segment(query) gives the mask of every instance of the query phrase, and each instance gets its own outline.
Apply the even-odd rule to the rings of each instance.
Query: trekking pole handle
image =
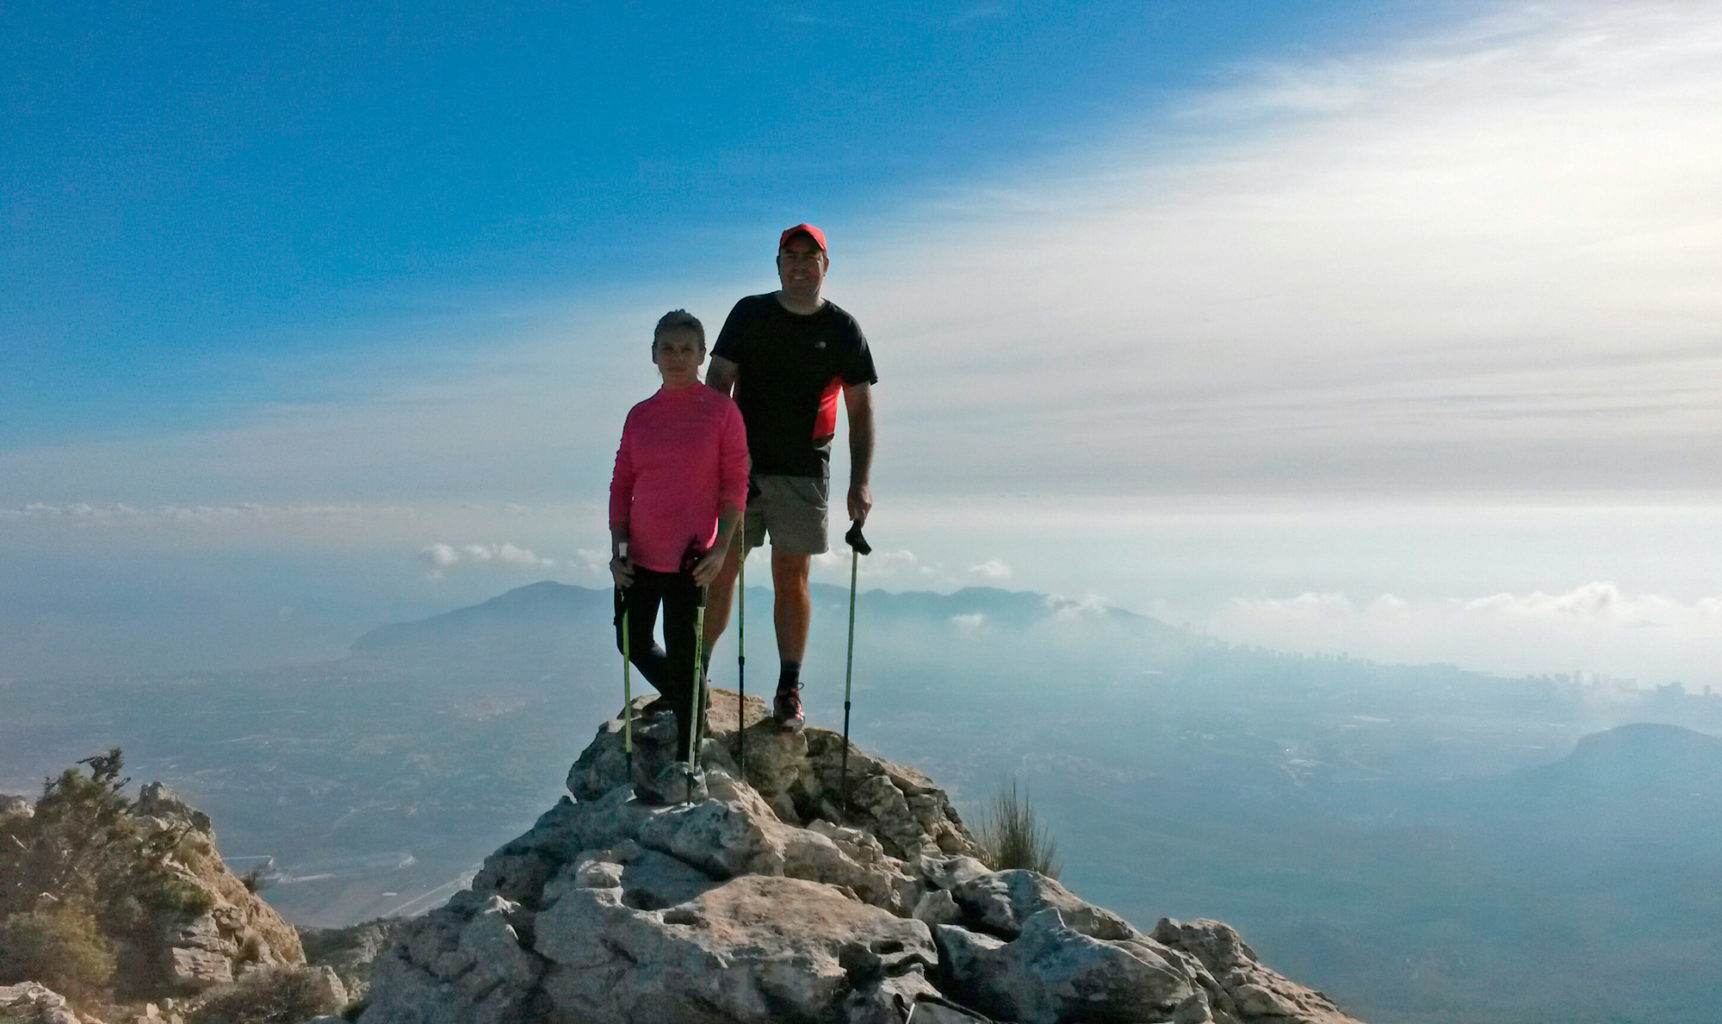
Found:
[[[871,547],[863,536],[860,522],[855,522],[846,533],[844,537],[845,541],[854,551],[863,556],[870,555]]]

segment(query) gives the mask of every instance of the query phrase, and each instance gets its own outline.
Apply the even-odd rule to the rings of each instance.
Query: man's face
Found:
[[[828,265],[826,254],[807,234],[798,234],[789,239],[778,252],[777,265],[783,291],[787,294],[796,296],[817,297]]]

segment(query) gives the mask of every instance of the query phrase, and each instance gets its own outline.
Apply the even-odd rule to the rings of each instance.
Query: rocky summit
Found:
[[[668,714],[632,723],[633,753],[624,750],[624,721],[608,720],[568,773],[569,795],[486,861],[470,888],[407,928],[375,964],[374,985],[360,1024],[594,1024],[784,1022],[863,1024],[1075,1023],[1342,1024],[1351,1020],[1327,998],[1272,971],[1224,923],[1163,921],[1149,934],[1031,870],[990,870],[946,794],[918,771],[850,748],[845,788],[842,737],[826,729],[781,732],[755,698],[740,715],[735,694],[715,689],[709,736],[701,746],[707,792],[695,802],[665,802],[660,783],[675,729]]]

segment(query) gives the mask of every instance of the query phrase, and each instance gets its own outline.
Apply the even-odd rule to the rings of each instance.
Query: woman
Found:
[[[662,316],[654,331],[651,353],[663,382],[656,394],[633,407],[626,418],[611,483],[609,520],[612,539],[611,570],[617,586],[617,637],[622,647],[624,620],[627,627],[626,650],[648,683],[658,691],[675,715],[678,736],[674,763],[665,768],[657,789],[660,796],[672,791],[676,774],[688,779],[689,798],[696,796],[697,752],[693,749],[695,680],[696,616],[702,590],[716,578],[743,514],[748,478],[747,438],[740,414],[731,398],[700,383],[698,370],[706,355],[702,323],[683,309]],[[664,648],[653,643],[653,634],[660,604],[664,613]]]

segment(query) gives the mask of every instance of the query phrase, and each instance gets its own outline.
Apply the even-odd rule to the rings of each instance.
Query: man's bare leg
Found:
[[[774,621],[780,660],[798,665],[802,661],[806,649],[811,617],[811,602],[809,584],[811,557],[807,555],[785,554],[773,548],[771,558],[774,592]]]
[[[708,588],[703,637],[705,664],[710,665],[710,655],[729,620],[736,582],[741,568],[744,548],[740,538],[729,550],[718,576]]]
[[[811,601],[809,589],[810,556],[780,553],[774,546],[771,557],[774,592],[774,622],[781,667],[773,703],[773,718],[783,727],[795,732],[800,732],[806,722],[799,694],[801,661],[805,652],[811,617]]]

